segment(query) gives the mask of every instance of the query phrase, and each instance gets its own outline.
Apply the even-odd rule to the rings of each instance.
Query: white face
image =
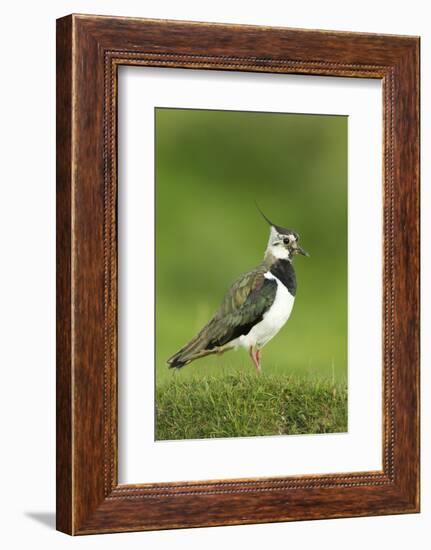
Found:
[[[292,256],[291,251],[289,248],[290,244],[295,241],[294,235],[282,235],[277,232],[274,227],[271,227],[269,239],[266,253],[270,253],[274,258],[281,259],[290,260]]]

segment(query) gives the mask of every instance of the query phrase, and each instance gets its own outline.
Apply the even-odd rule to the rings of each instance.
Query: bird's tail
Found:
[[[181,368],[194,360],[216,352],[218,350],[213,347],[209,347],[209,341],[208,337],[205,333],[205,331],[201,331],[198,335],[171,357],[167,361],[170,368]]]

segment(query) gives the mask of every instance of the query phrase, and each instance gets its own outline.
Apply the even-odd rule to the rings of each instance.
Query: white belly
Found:
[[[253,345],[261,348],[275,336],[288,320],[292,310],[295,298],[288,290],[282,282],[269,272],[265,274],[265,278],[277,280],[277,290],[275,299],[271,307],[264,315],[262,321],[255,325],[247,335],[243,335],[231,342],[234,348],[239,346],[248,348]]]

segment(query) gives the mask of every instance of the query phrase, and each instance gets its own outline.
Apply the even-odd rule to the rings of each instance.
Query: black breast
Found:
[[[295,272],[293,266],[291,262],[287,260],[277,260],[270,268],[271,273],[281,281],[286,287],[291,295],[294,296],[296,295],[296,279]]]

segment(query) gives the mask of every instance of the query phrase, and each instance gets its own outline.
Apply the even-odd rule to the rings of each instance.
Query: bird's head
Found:
[[[309,255],[299,244],[300,237],[298,233],[292,230],[275,224],[270,221],[259,208],[260,212],[270,226],[270,234],[266,254],[278,259],[292,260],[294,255],[300,254],[308,257]]]

